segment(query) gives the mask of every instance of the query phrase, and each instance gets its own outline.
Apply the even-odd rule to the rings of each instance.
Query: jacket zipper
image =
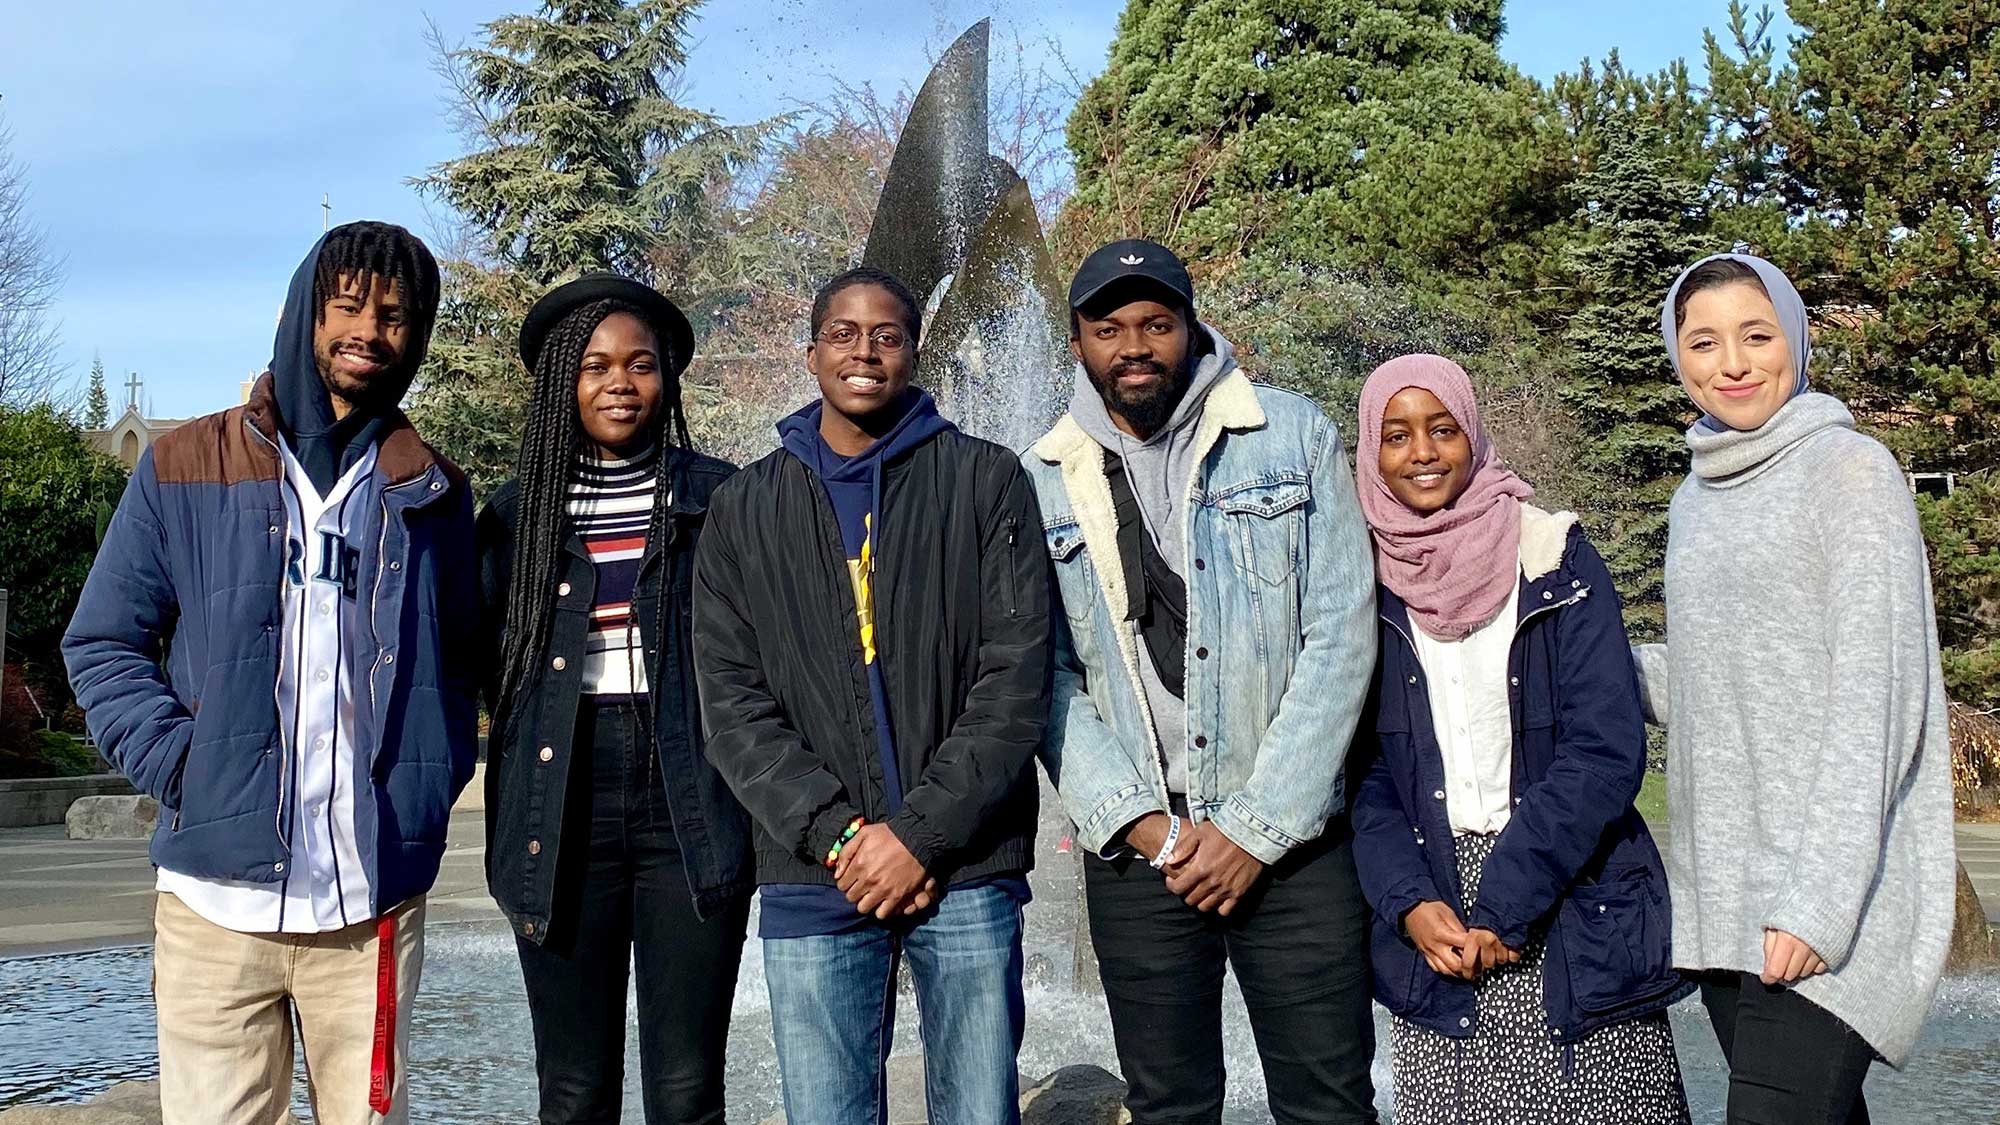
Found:
[[[1018,532],[1018,517],[1009,516],[1007,527],[1008,561],[1009,568],[1005,583],[1008,593],[1008,614],[1010,618],[1019,616],[1018,592],[1015,587],[1014,576],[1018,570],[1017,538]]]
[[[289,848],[284,831],[284,816],[289,803],[287,799],[290,756],[289,752],[279,752],[278,799],[273,825],[274,833],[281,844]],[[282,502],[284,468],[282,451],[277,444],[246,417],[243,421],[245,428],[271,448],[277,457],[281,498],[281,502],[277,518],[283,523],[288,522],[288,514]],[[278,644],[280,655],[280,677],[274,677],[271,696],[274,709],[281,711],[279,688],[286,645],[280,630]],[[281,620],[284,577],[287,565],[288,533],[280,547],[281,597]],[[176,809],[172,830],[179,831],[180,810]]]

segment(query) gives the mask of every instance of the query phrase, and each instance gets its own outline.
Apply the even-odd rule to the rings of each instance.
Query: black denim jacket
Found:
[[[754,890],[748,821],[743,810],[705,755],[692,658],[690,589],[695,548],[712,490],[735,470],[723,461],[669,452],[673,501],[664,542],[647,544],[632,608],[643,640],[663,780],[696,911],[705,919]],[[488,887],[518,933],[539,943],[547,929],[563,840],[563,818],[580,698],[579,686],[597,575],[578,537],[570,537],[548,645],[490,742],[485,779]],[[476,528],[487,666],[482,677],[489,712],[495,712],[506,607],[511,584],[518,497],[516,481],[499,488],[480,516]],[[661,597],[670,599],[663,619],[659,612]]]

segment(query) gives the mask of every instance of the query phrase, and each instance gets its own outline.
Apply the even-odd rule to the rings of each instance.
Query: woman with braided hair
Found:
[[[677,381],[692,352],[686,317],[661,294],[633,280],[596,273],[554,289],[531,309],[522,329],[521,355],[532,376],[532,395],[515,478],[500,487],[477,523],[487,635],[486,695],[492,720],[486,787],[488,884],[515,931],[534,1027],[542,1123],[616,1122],[620,1119],[628,965],[635,965],[643,1105],[648,1125],[722,1122],[724,1049],[751,889],[747,824],[742,809],[706,759],[695,693],[689,631],[692,563],[710,492],[734,469],[691,450]]]

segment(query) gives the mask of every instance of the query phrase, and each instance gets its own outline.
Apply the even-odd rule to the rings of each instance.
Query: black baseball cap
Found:
[[[1143,239],[1126,239],[1107,244],[1090,254],[1078,269],[1069,289],[1069,303],[1072,310],[1078,310],[1101,293],[1115,286],[1134,283],[1162,288],[1192,309],[1194,303],[1193,285],[1185,266],[1174,253],[1158,243]]]
[[[669,350],[672,373],[677,378],[689,364],[693,349],[693,334],[687,318],[670,299],[644,283],[609,272],[595,272],[559,286],[539,299],[524,319],[520,336],[520,352],[523,362],[532,372],[544,337],[571,311],[603,299],[616,299],[635,306]]]

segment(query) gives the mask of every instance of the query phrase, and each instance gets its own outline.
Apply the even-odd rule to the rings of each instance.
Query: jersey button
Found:
[[[553,659],[551,663],[554,670],[561,671],[566,668],[566,658],[558,656]]]
[[[557,588],[558,596],[568,596],[572,589],[571,584],[565,581],[560,583]]]
[[[552,760],[553,756],[553,752],[552,747],[546,746],[539,749],[538,756],[542,762],[548,762]]]
[[[538,840],[529,840],[527,847],[528,852],[531,856],[540,854],[541,846]]]

